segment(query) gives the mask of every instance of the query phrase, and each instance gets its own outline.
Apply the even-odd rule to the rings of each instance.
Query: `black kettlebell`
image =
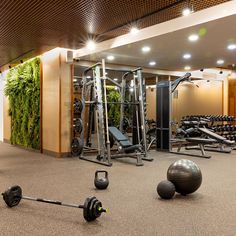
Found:
[[[106,189],[108,187],[109,183],[108,176],[108,172],[104,170],[98,170],[95,172],[95,176],[94,183],[96,188],[99,189]],[[99,177],[98,174],[100,173],[105,173],[105,176],[103,177]]]

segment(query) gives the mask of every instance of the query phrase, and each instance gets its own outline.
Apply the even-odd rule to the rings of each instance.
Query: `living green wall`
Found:
[[[107,91],[107,95],[108,109],[109,125],[111,126],[115,126],[118,127],[120,122],[120,104],[117,104],[117,102],[120,102],[121,96],[119,92],[114,89],[109,88]],[[115,104],[111,104],[110,102],[115,102]]]
[[[15,67],[10,70],[6,77],[6,82],[4,91],[9,100],[9,114],[11,117],[11,143],[22,146],[35,149],[40,149],[40,58],[35,58],[25,62]]]

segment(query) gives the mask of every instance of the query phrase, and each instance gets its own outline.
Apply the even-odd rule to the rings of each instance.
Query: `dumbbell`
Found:
[[[15,185],[6,190],[3,194],[2,192],[3,198],[7,206],[11,208],[17,206],[23,198],[24,200],[37,201],[43,203],[45,203],[57,205],[68,207],[78,208],[83,209],[83,215],[85,220],[89,222],[94,220],[99,217],[100,217],[103,212],[107,212],[107,210],[102,207],[102,203],[95,197],[87,197],[83,205],[79,205],[60,202],[61,201],[43,199],[41,198],[37,198],[25,196],[22,195],[22,190],[20,186],[16,185]]]

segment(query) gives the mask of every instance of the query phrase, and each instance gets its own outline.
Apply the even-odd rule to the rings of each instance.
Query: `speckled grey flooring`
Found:
[[[158,198],[156,191],[156,186],[158,182],[166,178],[166,171],[169,165],[175,160],[186,157],[177,155],[152,151],[150,155],[154,158],[154,162],[145,162],[145,166],[139,167],[129,163],[115,161],[112,168],[104,167],[77,159],[59,159],[27,151],[5,144],[0,143],[0,191],[4,191],[9,185],[18,184],[23,188],[23,192],[27,195],[59,200],[65,202],[82,203],[87,196],[95,196],[102,201],[104,206],[109,208],[110,212],[91,223],[84,222],[81,210],[28,201],[22,201],[19,206],[13,209],[6,208],[4,201],[0,200],[0,235],[29,235],[33,236],[40,235],[107,235],[111,236],[122,235],[156,235],[181,236],[206,235],[223,236],[236,235],[236,150],[231,154],[225,154],[213,153],[212,159],[204,159],[193,157],[187,157],[197,163],[202,170],[203,182],[199,190],[195,193],[186,197],[176,195],[173,200],[165,201]],[[94,173],[96,169],[105,169],[109,170],[110,183],[109,188],[104,191],[95,190],[93,184]]]

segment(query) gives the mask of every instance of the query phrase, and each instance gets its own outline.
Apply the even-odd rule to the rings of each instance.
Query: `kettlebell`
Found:
[[[96,188],[99,189],[106,189],[108,187],[109,183],[108,176],[108,172],[104,170],[98,170],[95,172],[95,176],[94,183]],[[106,175],[103,177],[99,177],[98,174],[100,173],[104,173]]]

